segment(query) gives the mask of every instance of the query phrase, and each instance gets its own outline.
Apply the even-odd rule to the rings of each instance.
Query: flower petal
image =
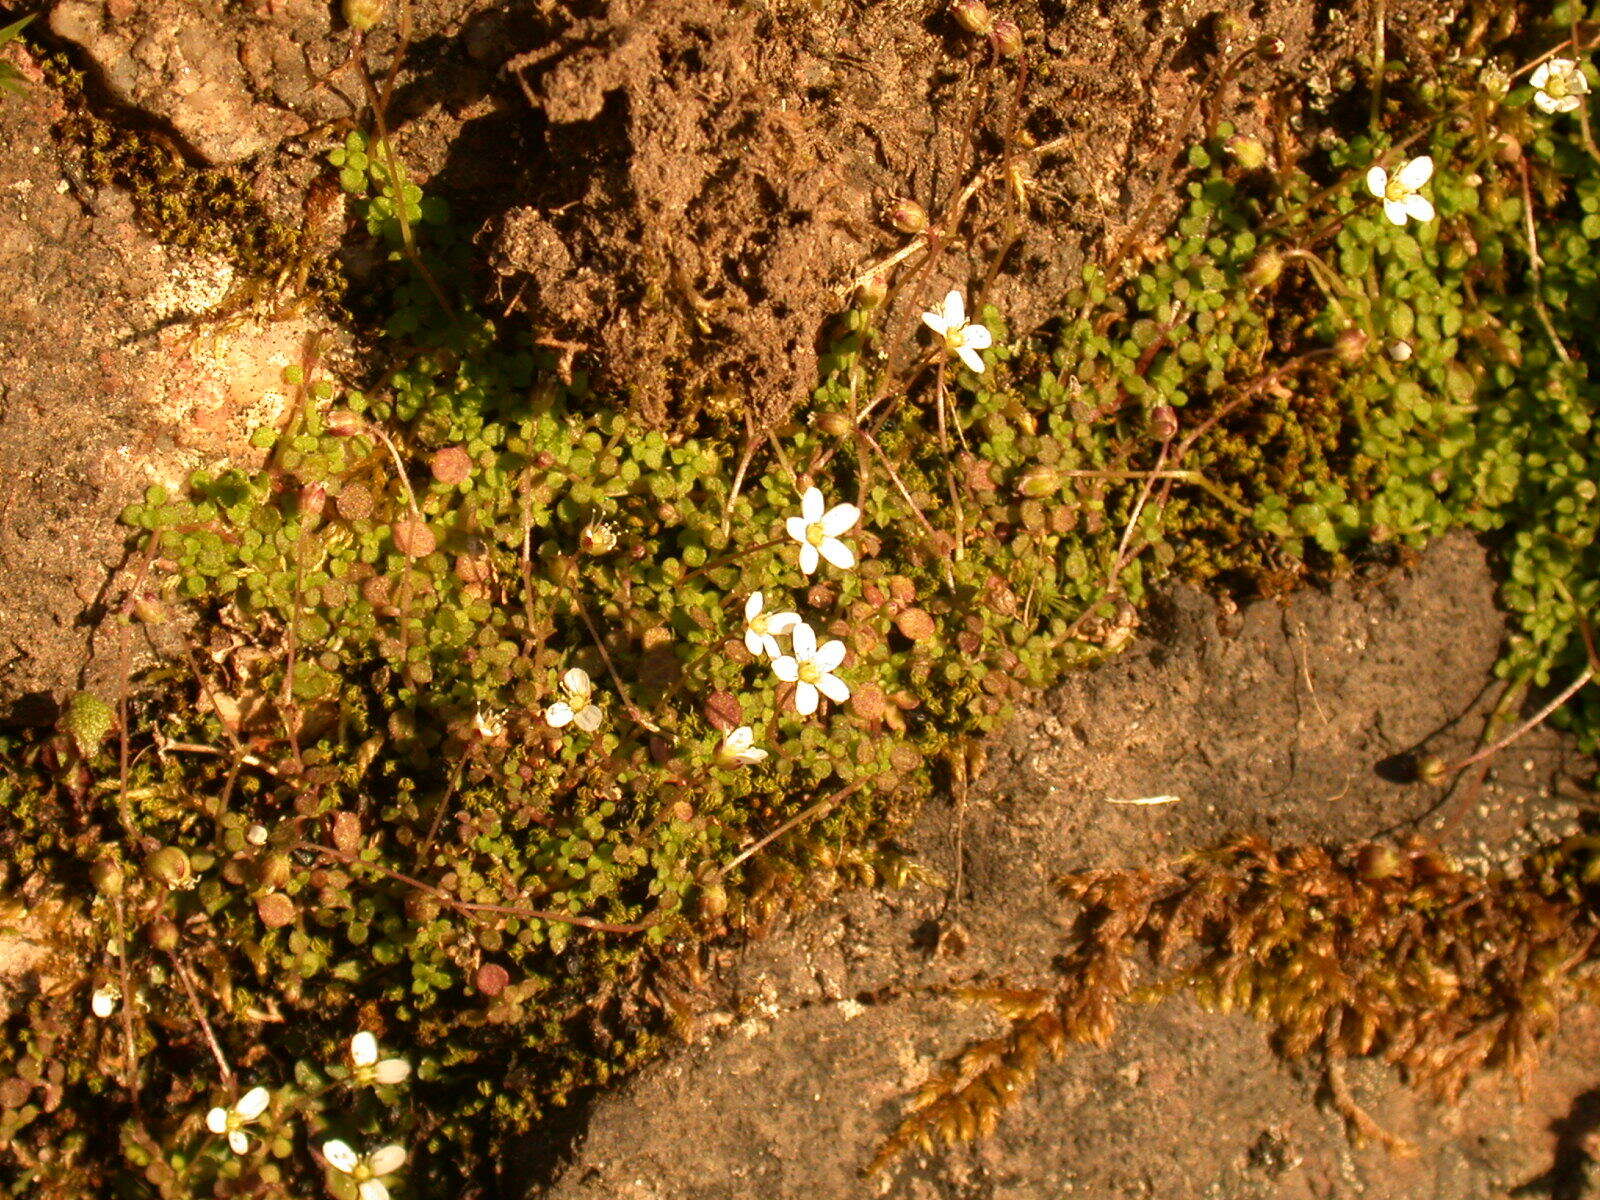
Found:
[[[988,328],[980,324],[970,324],[963,329],[962,338],[963,344],[977,350],[989,349],[993,343],[993,337]]]
[[[725,735],[724,744],[729,750],[737,752],[747,749],[753,745],[754,739],[754,733],[752,728],[748,726],[739,726]]]
[[[852,550],[843,542],[835,538],[826,538],[818,548],[822,557],[834,566],[842,570],[848,570],[854,568],[856,560]]]
[[[1546,114],[1553,114],[1557,112],[1558,102],[1543,91],[1535,92],[1533,100],[1536,107]]]
[[[747,628],[744,635],[744,643],[750,654],[754,656],[761,656],[765,650],[766,642],[763,636]]]
[[[603,720],[603,711],[595,705],[588,705],[575,714],[574,723],[579,730],[588,733],[593,733],[599,728]]]
[[[815,655],[817,644],[816,634],[813,628],[804,622],[798,622],[794,628],[791,635],[793,650],[793,656],[796,660],[803,661],[809,660]]]
[[[826,674],[819,678],[817,686],[833,702],[842,704],[849,700],[851,693],[846,683],[836,675]]]
[[[1397,175],[1398,180],[1407,191],[1415,191],[1427,184],[1434,172],[1434,162],[1430,156],[1424,155],[1411,160],[1401,167]]]
[[[786,519],[785,527],[789,537],[801,543],[805,543],[809,527],[804,517],[790,517]]]
[[[819,648],[812,658],[813,664],[820,670],[824,672],[832,672],[842,664],[846,655],[846,646],[841,640],[831,640]]]
[[[809,683],[800,682],[796,684],[794,701],[797,712],[803,716],[810,716],[816,712],[819,701],[819,696],[817,687]]]
[[[747,600],[744,609],[744,614],[747,621],[753,620],[756,616],[760,614],[764,606],[764,597],[762,592],[758,590],[752,593]]]
[[[782,682],[791,683],[796,682],[798,678],[798,661],[792,656],[784,655],[773,658],[772,669],[777,678]]]
[[[402,1146],[390,1143],[373,1152],[368,1159],[368,1164],[374,1175],[381,1176],[390,1174],[400,1169],[406,1162],[407,1152]]]
[[[577,699],[586,699],[592,691],[592,682],[588,673],[581,668],[574,667],[568,670],[562,677],[562,685],[567,691],[570,697]]]
[[[928,328],[941,337],[945,336],[947,331],[942,315],[935,311],[926,311],[921,314],[922,321]]]
[[[258,1086],[245,1093],[234,1106],[234,1112],[245,1120],[254,1120],[264,1112],[270,1101],[270,1093],[267,1088]]]
[[[344,1141],[336,1139],[323,1143],[322,1154],[329,1164],[338,1170],[347,1174],[353,1173],[359,1163],[359,1158],[352,1148]]]
[[[1407,213],[1403,204],[1397,201],[1385,200],[1383,206],[1385,215],[1390,222],[1398,226],[1406,225]]]
[[[1529,83],[1536,89],[1543,89],[1556,68],[1557,64],[1561,64],[1565,68],[1566,60],[1558,59],[1551,59],[1539,64],[1530,76]]]
[[[854,527],[861,517],[861,511],[856,505],[847,503],[835,506],[824,515],[820,522],[825,536],[836,537]]]
[[[815,572],[819,564],[819,554],[818,549],[807,542],[800,547],[799,565],[803,573],[809,576]]]
[[[739,758],[746,763],[753,764],[761,762],[769,756],[769,752],[762,748],[751,747],[740,752]]]
[[[407,1061],[396,1058],[390,1058],[377,1063],[374,1069],[374,1079],[379,1083],[388,1085],[397,1084],[404,1081],[409,1075],[410,1067]]]
[[[947,293],[942,305],[942,315],[948,331],[959,329],[966,323],[966,313],[964,299],[960,290],[953,289]]]
[[[985,364],[980,354],[974,349],[968,346],[962,346],[957,352],[964,364],[976,374],[982,374],[985,369]]]
[[[356,1067],[367,1067],[376,1063],[378,1059],[378,1048],[375,1036],[367,1031],[360,1031],[351,1039],[351,1058]]]
[[[800,615],[795,612],[783,612],[770,615],[767,621],[767,630],[769,634],[776,635],[785,634],[800,622]]]
[[[249,1140],[243,1130],[230,1130],[227,1136],[228,1144],[233,1153],[241,1156],[247,1153],[249,1149]]]
[[[213,1107],[207,1114],[206,1123],[209,1130],[214,1133],[219,1134],[226,1132],[228,1111],[221,1107]]]
[[[390,1192],[384,1183],[377,1179],[368,1179],[361,1182],[358,1186],[357,1192],[358,1200],[389,1200]]]
[[[1386,170],[1382,166],[1375,165],[1369,169],[1366,178],[1366,183],[1371,194],[1377,197],[1383,197],[1387,189],[1388,177]]]
[[[1565,113],[1574,111],[1580,106],[1579,96],[1570,94],[1559,99],[1554,102],[1554,111],[1558,113]]]
[[[1402,203],[1408,215],[1419,222],[1425,222],[1432,221],[1436,214],[1433,204],[1425,197],[1418,194],[1413,194],[1406,197]]]
[[[572,707],[564,701],[559,701],[552,704],[545,709],[544,717],[546,722],[551,728],[560,729],[573,721],[576,715]]]
[[[760,639],[760,648],[758,653],[772,659],[782,656],[783,651],[775,636],[767,635]]]
[[[806,524],[813,524],[822,519],[827,505],[820,490],[814,486],[808,488],[802,497],[801,514]]]

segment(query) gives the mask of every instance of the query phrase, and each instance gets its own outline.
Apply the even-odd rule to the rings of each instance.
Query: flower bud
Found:
[[[1174,408],[1169,405],[1159,405],[1153,409],[1149,415],[1148,426],[1152,436],[1161,441],[1169,441],[1176,437],[1179,431],[1179,422]]]
[[[1334,349],[1336,357],[1343,362],[1351,364],[1358,362],[1365,356],[1370,340],[1368,334],[1362,329],[1353,326],[1343,330],[1334,340]]]
[[[158,950],[169,952],[176,949],[179,939],[179,930],[171,920],[163,916],[155,918],[146,925],[144,931],[147,941]]]
[[[122,894],[124,888],[125,880],[121,867],[115,860],[107,858],[96,862],[90,872],[91,880],[96,888],[102,895],[113,897]]]
[[[1448,772],[1448,766],[1442,758],[1436,755],[1430,755],[1419,760],[1416,765],[1416,776],[1419,782],[1431,784],[1440,782]]]
[[[1387,351],[1388,355],[1394,362],[1401,363],[1409,361],[1413,354],[1412,346],[1404,340],[1397,340],[1389,344]]]
[[[343,0],[342,12],[345,21],[350,28],[359,33],[365,33],[382,21],[386,15],[387,0]]]
[[[324,426],[329,433],[343,437],[352,436],[362,431],[365,427],[365,423],[359,415],[347,409],[336,409],[327,413],[324,418]]]
[[[1282,274],[1284,263],[1282,255],[1275,250],[1269,249],[1258,253],[1247,266],[1243,276],[1244,281],[1253,291],[1260,291],[1275,284]]]
[[[993,27],[993,19],[986,4],[979,0],[952,0],[951,11],[958,24],[967,32],[981,36],[988,35]]]
[[[309,523],[317,521],[321,516],[327,504],[328,496],[325,487],[319,483],[308,483],[301,488],[297,500],[298,513]]]
[[[887,297],[888,289],[886,277],[881,273],[874,273],[866,278],[857,286],[854,299],[857,307],[870,311],[879,307]]]
[[[848,437],[854,427],[849,417],[844,413],[838,410],[829,410],[814,416],[814,423],[820,431],[831,437],[839,438]]]
[[[176,847],[168,846],[155,851],[147,856],[144,863],[147,874],[170,887],[178,887],[187,882],[190,876],[190,865],[188,857],[182,850]]]
[[[259,847],[265,845],[270,833],[264,825],[257,823],[249,826],[244,834],[246,842],[253,846]]]
[[[1268,35],[1259,39],[1254,48],[1255,54],[1268,61],[1276,61],[1284,55],[1287,46],[1281,37]]]
[[[1062,483],[1061,477],[1057,471],[1047,466],[1038,466],[1027,471],[1017,480],[1016,489],[1019,494],[1030,499],[1040,499],[1053,495],[1060,490]]]
[[[1226,143],[1226,151],[1243,170],[1254,171],[1262,169],[1267,163],[1268,159],[1267,148],[1259,139],[1242,135],[1235,135]]]
[[[157,625],[164,624],[167,619],[167,614],[163,606],[151,596],[141,594],[135,596],[132,602],[132,609],[135,616],[143,623],[149,625]]]
[[[726,890],[720,883],[713,882],[706,885],[701,889],[698,902],[699,913],[704,918],[714,920],[725,914],[728,907],[728,898]]]
[[[990,36],[991,43],[1000,56],[1008,58],[1016,57],[1022,53],[1024,46],[1024,39],[1019,26],[1007,17],[994,21]]]
[[[925,209],[914,201],[909,199],[900,198],[892,201],[885,208],[884,217],[887,222],[899,231],[909,234],[919,233],[926,229],[928,224],[928,217]]]
[[[1392,845],[1381,843],[1371,843],[1362,847],[1357,857],[1356,867],[1361,878],[1368,881],[1375,881],[1393,877],[1401,871],[1402,863],[1399,853]]]

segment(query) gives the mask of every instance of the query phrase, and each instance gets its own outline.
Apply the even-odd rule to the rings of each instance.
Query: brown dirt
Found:
[[[926,985],[980,978],[1045,983],[1064,936],[1048,880],[1065,869],[1152,864],[1241,833],[1345,843],[1409,823],[1443,799],[1439,790],[1386,782],[1376,765],[1423,742],[1444,754],[1468,749],[1480,731],[1502,628],[1481,548],[1459,537],[1430,550],[1413,570],[1361,589],[1348,585],[1227,616],[1202,596],[1180,591],[1161,604],[1140,643],[1119,661],[1067,684],[1010,727],[959,817],[950,803],[929,807],[913,835],[915,850],[953,880],[958,827],[963,848],[962,954],[931,954],[931,933],[952,924],[944,889],[852,895],[720,960],[702,1003],[703,1037],[596,1105],[575,1158],[544,1195],[550,1200],[721,1200],[777,1196],[1033,1197],[1334,1198],[1471,1200],[1577,1167],[1574,1139],[1598,1117],[1600,1018],[1582,1011],[1569,1019],[1524,1098],[1503,1078],[1480,1081],[1459,1108],[1434,1107],[1371,1063],[1350,1069],[1351,1089],[1382,1125],[1422,1147],[1414,1160],[1348,1144],[1340,1119],[1317,1104],[1318,1072],[1276,1060],[1256,1022],[1205,1014],[1187,999],[1133,1012],[1109,1049],[1074,1051],[1008,1113],[991,1141],[863,1183],[855,1174],[896,1120],[902,1100],[940,1058],[993,1027],[983,1015],[915,992]],[[1485,784],[1438,834],[1470,863],[1504,863],[1528,842],[1573,829],[1579,809],[1557,795],[1570,754],[1560,736],[1542,730],[1496,762]],[[1179,801],[1143,809],[1106,801],[1170,793]],[[1522,1194],[1578,1197],[1551,1184]]]

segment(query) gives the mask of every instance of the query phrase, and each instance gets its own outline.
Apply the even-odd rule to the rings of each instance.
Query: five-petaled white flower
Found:
[[[979,324],[969,324],[966,319],[965,306],[962,294],[957,290],[950,290],[939,310],[923,312],[922,320],[931,330],[943,339],[946,349],[959,357],[973,372],[982,374],[985,364],[979,352],[992,346],[992,336],[987,328]]]
[[[249,1147],[248,1138],[243,1129],[244,1125],[257,1119],[268,1107],[270,1096],[268,1089],[259,1086],[247,1092],[235,1102],[231,1109],[213,1107],[207,1114],[207,1126],[213,1133],[226,1136],[230,1148],[235,1154],[244,1155]]]
[[[113,985],[105,985],[95,990],[91,997],[91,1011],[96,1017],[104,1019],[110,1017],[115,1010],[120,996],[120,990]]]
[[[491,711],[486,711],[480,707],[474,712],[474,728],[479,736],[486,739],[495,739],[505,732],[505,723],[502,715]]]
[[[592,703],[593,685],[588,673],[576,667],[567,671],[562,678],[562,688],[566,698],[547,707],[544,715],[548,726],[558,729],[572,723],[582,731],[591,733],[599,728],[603,715],[601,709]]]
[[[754,745],[754,732],[749,726],[741,726],[725,734],[717,752],[717,760],[720,765],[727,767],[757,764],[768,757],[768,751]]]
[[[802,621],[792,632],[792,654],[773,659],[772,668],[779,680],[796,684],[794,700],[797,712],[808,717],[817,710],[819,691],[835,702],[842,703],[849,699],[851,693],[847,685],[833,673],[844,660],[846,649],[842,641],[832,640],[819,647],[814,630]]]
[[[744,637],[745,645],[751,654],[758,657],[764,655],[770,658],[778,657],[781,652],[776,636],[786,633],[801,620],[796,612],[764,613],[764,593],[755,590],[748,599],[745,606],[746,631]]]
[[[388,1200],[390,1193],[382,1178],[391,1174],[404,1165],[407,1156],[404,1148],[395,1144],[389,1144],[367,1154],[357,1154],[345,1141],[334,1139],[323,1144],[322,1155],[333,1168],[351,1177],[356,1183],[359,1200]]]
[[[1435,209],[1431,202],[1418,193],[1434,174],[1434,164],[1431,157],[1424,155],[1407,162],[1391,176],[1382,166],[1374,165],[1368,172],[1366,182],[1371,193],[1382,200],[1385,217],[1395,225],[1402,226],[1410,219],[1425,222],[1434,219]]]
[[[353,1066],[353,1079],[360,1084],[397,1084],[406,1079],[410,1071],[409,1064],[404,1060],[397,1058],[378,1059],[379,1051],[375,1036],[369,1031],[360,1031],[351,1039],[350,1054]]]
[[[860,518],[860,510],[854,504],[841,504],[827,510],[821,490],[810,486],[802,496],[801,516],[787,518],[786,528],[790,537],[800,543],[799,565],[805,574],[810,575],[817,569],[820,558],[841,569],[853,568],[856,561],[853,551],[840,539],[840,535],[852,528]]]
[[[1530,83],[1536,90],[1532,101],[1542,111],[1548,114],[1565,113],[1575,111],[1581,103],[1580,97],[1589,94],[1590,86],[1581,68],[1575,60],[1563,58],[1553,58],[1539,65],[1530,77]]]

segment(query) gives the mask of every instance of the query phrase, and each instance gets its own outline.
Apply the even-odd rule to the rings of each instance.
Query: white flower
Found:
[[[593,685],[587,673],[580,668],[572,668],[566,672],[562,679],[562,687],[566,698],[547,707],[544,714],[547,724],[558,729],[570,724],[585,732],[592,733],[599,728],[603,715],[599,707],[592,703]]]
[[[1572,112],[1580,106],[1580,97],[1589,93],[1589,84],[1579,65],[1573,59],[1553,58],[1539,65],[1531,75],[1530,82],[1535,89],[1534,104],[1542,111],[1548,114]]]
[[[397,1084],[406,1079],[410,1071],[409,1063],[396,1057],[379,1060],[376,1037],[368,1031],[360,1031],[351,1039],[350,1054],[354,1069],[353,1076],[357,1083]]]
[[[1430,156],[1422,156],[1406,162],[1392,177],[1382,166],[1374,165],[1368,172],[1366,182],[1371,193],[1382,200],[1385,215],[1394,225],[1403,226],[1408,218],[1423,222],[1432,220],[1435,215],[1434,205],[1418,193],[1434,174],[1434,163]]]
[[[757,764],[768,757],[768,751],[754,745],[754,732],[749,726],[741,726],[725,734],[717,753],[717,759],[720,765],[727,767]]]
[[[764,613],[764,593],[756,590],[748,599],[745,606],[746,631],[744,637],[745,645],[751,654],[757,656],[778,657],[781,651],[776,637],[789,631],[800,619],[796,612]]]
[[[235,1102],[231,1109],[214,1107],[207,1114],[207,1127],[215,1134],[225,1134],[230,1148],[235,1154],[244,1155],[250,1145],[242,1126],[259,1118],[270,1102],[270,1092],[264,1087],[256,1087],[247,1092]]]
[[[832,672],[843,663],[846,651],[843,641],[831,640],[819,648],[814,630],[803,622],[795,627],[792,634],[793,654],[773,659],[772,670],[782,682],[796,683],[795,700],[796,711],[808,717],[817,710],[819,691],[835,702],[842,703],[849,699],[851,693],[847,685]]]
[[[381,1177],[390,1175],[404,1165],[407,1155],[403,1147],[395,1144],[386,1145],[368,1154],[358,1155],[345,1141],[334,1139],[323,1144],[322,1155],[333,1168],[351,1177],[357,1184],[358,1200],[387,1200],[390,1194]]]
[[[91,1011],[96,1017],[104,1019],[110,1017],[116,1009],[117,1003],[120,998],[120,992],[118,988],[112,985],[106,985],[95,990],[91,997]]]
[[[979,352],[992,346],[992,336],[985,326],[967,323],[963,297],[958,290],[950,290],[940,309],[922,313],[922,320],[933,332],[943,338],[947,351],[957,355],[975,374],[985,371],[985,364]]]
[[[827,510],[821,491],[815,487],[809,487],[802,497],[801,516],[787,518],[786,527],[789,536],[801,544],[799,563],[803,572],[808,575],[814,573],[819,563],[819,556],[838,568],[846,570],[854,567],[856,560],[851,548],[838,538],[859,521],[860,511],[854,504],[842,504]]]
[[[486,739],[493,739],[500,736],[505,730],[505,723],[502,715],[479,708],[475,711],[474,720],[474,727],[479,736]]]

